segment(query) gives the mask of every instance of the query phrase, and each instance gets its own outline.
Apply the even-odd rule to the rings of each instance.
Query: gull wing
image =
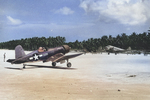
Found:
[[[63,53],[59,53],[57,54],[56,54],[43,61],[44,62],[52,61],[52,62],[57,59],[65,55]]]
[[[50,57],[42,62],[46,62],[50,61],[55,62],[59,62],[63,60],[68,60],[68,59],[76,57],[83,54],[83,53],[76,54],[68,55],[64,55],[63,53],[59,53],[55,55]]]
[[[80,53],[78,54],[66,55],[64,55],[54,60],[53,62],[59,62],[63,60],[67,60],[81,55],[84,53]]]

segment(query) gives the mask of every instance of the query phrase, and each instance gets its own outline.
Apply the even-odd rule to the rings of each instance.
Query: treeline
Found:
[[[72,47],[74,49],[78,49],[76,50],[82,49],[86,50],[90,52],[98,52],[104,50],[105,46],[110,45],[111,45],[125,49],[132,48],[132,50],[150,50],[150,33],[147,33],[145,32],[141,34],[140,32],[140,34],[136,34],[134,31],[131,35],[127,35],[124,33],[120,34],[122,35],[118,35],[115,37],[110,36],[112,35],[106,36],[107,35],[100,37],[102,38],[91,38],[85,41],[85,40],[81,42],[80,43],[77,39],[75,42],[69,42],[68,45]]]
[[[150,50],[150,33],[146,33],[146,32],[138,34],[136,34],[135,32],[130,35],[126,35],[125,33],[120,34],[122,35],[118,35],[115,37],[110,36],[112,35],[106,36],[107,35],[100,37],[102,38],[91,38],[87,40],[80,41],[76,40],[75,42],[68,42],[67,44],[65,37],[59,37],[61,36],[53,37],[47,37],[49,38],[41,37],[42,38],[37,37],[29,38],[18,40],[14,40],[6,42],[4,42],[0,43],[0,48],[3,49],[13,49],[18,45],[22,45],[25,50],[35,50],[39,47],[41,46],[43,47],[50,48],[63,45],[65,44],[69,45],[72,49],[77,50],[83,50],[89,52],[98,52],[104,50],[104,47],[108,45],[111,45],[125,49],[129,48],[130,47],[134,50]]]
[[[46,38],[44,37],[38,38],[40,37],[27,38],[19,40],[13,40],[6,42],[4,42],[0,43],[0,48],[3,49],[12,49],[12,50],[18,45],[22,45],[25,50],[35,50],[39,48],[37,47],[45,47],[47,48],[59,46],[65,44],[65,40],[66,41],[65,37],[62,37],[59,36],[55,37],[50,37]]]

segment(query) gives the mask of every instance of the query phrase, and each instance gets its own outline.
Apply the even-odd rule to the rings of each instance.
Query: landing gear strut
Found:
[[[67,58],[67,67],[70,68],[72,64],[69,62],[68,63],[69,60]]]
[[[70,62],[69,63],[67,59],[67,66],[69,69],[72,65]],[[52,66],[55,67],[56,66],[56,62],[52,62]]]

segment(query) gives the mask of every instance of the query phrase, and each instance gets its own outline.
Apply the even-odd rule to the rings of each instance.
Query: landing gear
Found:
[[[70,68],[72,64],[69,62],[67,63],[67,67],[69,67]]]
[[[52,66],[55,67],[56,66],[56,62],[52,62]]]
[[[70,68],[72,64],[69,62],[69,59],[67,59],[67,67]]]
[[[67,59],[67,66],[69,69],[72,65],[70,62],[69,63]],[[56,66],[56,62],[52,62],[52,66],[55,67]]]
[[[26,64],[23,64],[23,69],[25,69]]]

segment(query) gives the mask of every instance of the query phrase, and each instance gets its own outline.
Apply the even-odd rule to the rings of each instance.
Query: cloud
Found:
[[[8,19],[10,24],[13,25],[18,25],[22,24],[22,21],[18,19],[15,19],[10,16],[7,16],[7,20]]]
[[[67,7],[62,7],[64,8],[60,8],[60,9],[55,11],[55,13],[59,13],[65,15],[73,14],[74,12],[74,11]]]
[[[149,0],[85,0],[81,2],[80,7],[84,9],[86,13],[98,13],[99,18],[102,19],[106,21],[114,20],[118,21],[123,24],[130,25],[136,25],[143,24],[150,19],[150,11],[149,13],[150,6],[148,5],[150,2]]]

